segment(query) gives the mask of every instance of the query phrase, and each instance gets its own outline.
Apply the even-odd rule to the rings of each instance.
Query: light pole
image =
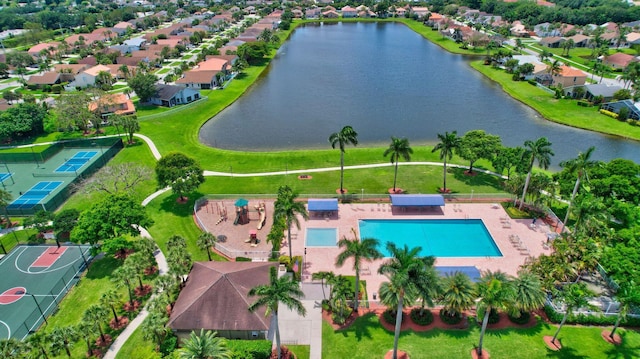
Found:
[[[306,260],[307,250],[306,246],[304,249],[303,264],[301,265],[303,265],[301,273],[304,273]]]
[[[473,197],[474,191],[472,188],[471,193],[470,201],[472,202],[473,201]]]
[[[363,201],[364,197],[364,188],[362,188],[361,191],[361,201]]]
[[[41,316],[45,323],[46,324],[48,325],[48,323],[45,315],[35,297],[36,296],[30,293],[26,292],[25,293],[25,294],[31,296],[33,299],[41,315]]]

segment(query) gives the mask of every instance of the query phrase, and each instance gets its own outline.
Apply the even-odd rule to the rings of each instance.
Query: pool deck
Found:
[[[300,230],[294,229],[295,236],[291,243],[294,255],[304,254],[306,228],[338,228],[338,238],[353,238],[352,228],[359,234],[358,221],[362,219],[481,219],[502,253],[502,257],[441,257],[436,260],[436,266],[475,266],[481,271],[489,270],[494,271],[500,270],[515,276],[519,268],[528,258],[550,253],[543,245],[547,240],[547,233],[554,231],[539,220],[536,224],[535,229],[531,228],[532,219],[519,220],[509,219],[509,225],[504,225],[504,219],[509,217],[501,206],[489,203],[452,204],[448,203],[443,207],[439,207],[421,210],[405,211],[391,208],[390,204],[382,204],[340,204],[338,213],[328,217],[314,215],[307,221],[302,221]],[[340,252],[339,247],[307,247],[303,273],[303,282],[310,282],[312,273],[323,271],[332,271],[337,274],[353,275],[353,262],[349,261],[339,268],[335,266],[335,259]],[[366,280],[368,296],[371,300],[373,292],[377,292],[381,283],[387,278],[376,273],[383,259],[372,262],[362,262],[361,279]],[[521,252],[509,239],[513,236],[518,236],[529,252],[529,257]]]

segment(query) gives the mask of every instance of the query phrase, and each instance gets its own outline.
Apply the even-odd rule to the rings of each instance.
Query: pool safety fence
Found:
[[[12,338],[23,340],[30,334],[36,331],[44,322],[44,317],[48,317],[54,314],[57,310],[60,302],[69,291],[79,280],[81,272],[86,268],[84,263],[70,265],[62,276],[47,293],[34,293],[32,297],[38,305],[28,314],[20,325],[16,328],[12,328]],[[25,296],[32,296],[28,294]]]

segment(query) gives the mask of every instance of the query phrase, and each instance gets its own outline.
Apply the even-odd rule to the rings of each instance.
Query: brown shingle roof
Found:
[[[269,270],[277,264],[270,262],[195,262],[185,287],[181,292],[175,304],[168,323],[169,327],[175,330],[192,330],[196,329],[215,330],[269,330],[269,318],[265,317],[265,308],[261,308],[251,314],[247,307],[258,298],[248,297],[248,293],[253,287],[269,283]]]
[[[41,75],[33,75],[28,79],[27,83],[37,85],[52,85],[58,83],[60,79],[60,73],[53,71],[49,71],[51,72],[46,72]]]

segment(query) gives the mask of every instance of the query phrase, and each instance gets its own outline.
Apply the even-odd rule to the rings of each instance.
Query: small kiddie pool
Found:
[[[338,238],[338,228],[306,228],[305,247],[336,247]]]

